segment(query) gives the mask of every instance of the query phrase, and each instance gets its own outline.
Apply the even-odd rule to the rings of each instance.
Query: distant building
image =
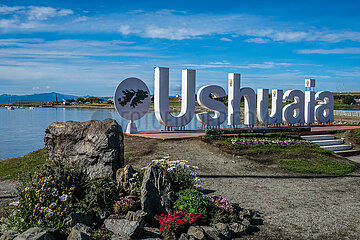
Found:
[[[70,105],[70,101],[66,99],[63,99],[62,102],[63,105]]]
[[[109,98],[107,101],[108,104],[113,104],[114,102],[114,98]]]
[[[360,99],[354,99],[355,103],[355,105],[360,105]]]

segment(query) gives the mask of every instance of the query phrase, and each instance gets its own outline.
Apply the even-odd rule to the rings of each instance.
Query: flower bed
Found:
[[[247,138],[243,137],[241,138],[237,138],[231,139],[231,143],[235,145],[268,145],[272,144],[283,145],[302,144],[306,144],[307,142],[303,140],[286,139],[282,139],[262,138]]]
[[[34,227],[50,228],[57,230],[60,237],[64,239],[77,227],[71,228],[75,223],[74,214],[78,214],[81,218],[90,219],[91,213],[95,213],[99,216],[106,216],[102,220],[96,219],[88,220],[92,223],[87,226],[95,229],[95,235],[90,230],[83,233],[97,239],[111,239],[112,235],[119,236],[125,235],[130,238],[142,237],[139,235],[144,233],[144,226],[149,228],[156,229],[154,234],[161,238],[172,239],[178,238],[183,234],[192,234],[191,226],[202,229],[204,236],[210,231],[220,235],[225,231],[230,236],[237,236],[245,234],[250,224],[242,225],[245,218],[251,219],[255,214],[251,210],[247,212],[220,195],[209,197],[203,194],[201,186],[202,181],[197,174],[198,167],[190,165],[187,161],[165,158],[154,160],[144,169],[137,171],[130,167],[124,168],[132,171],[127,180],[132,189],[119,189],[120,184],[109,178],[102,178],[89,181],[86,173],[81,167],[74,165],[68,165],[58,162],[48,164],[36,173],[25,178],[19,191],[18,199],[10,204],[8,217],[0,221],[0,234],[18,234]],[[160,188],[158,193],[170,196],[166,213],[158,213],[149,218],[149,209],[143,208],[144,199],[143,195],[147,185]],[[154,179],[163,179],[161,183],[157,181],[144,183],[151,180],[147,174],[154,174],[158,172],[163,176],[154,176]],[[222,230],[218,230],[221,224],[226,227]],[[167,188],[170,192],[160,192]],[[149,170],[153,168],[158,170],[153,172]],[[169,184],[168,188],[160,185]]]

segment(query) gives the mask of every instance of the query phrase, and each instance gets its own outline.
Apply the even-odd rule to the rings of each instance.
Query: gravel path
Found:
[[[286,172],[273,165],[259,165],[246,159],[224,153],[217,149],[198,140],[158,141],[154,144],[154,139],[151,153],[134,160],[134,165],[140,166],[152,159],[159,158],[169,154],[174,159],[181,159],[188,160],[190,164],[199,166],[205,189],[215,190],[214,194],[220,194],[243,207],[253,209],[262,213],[263,225],[259,226],[260,231],[251,236],[244,237],[247,239],[360,239],[360,171],[358,170],[350,175],[341,177],[303,175]]]

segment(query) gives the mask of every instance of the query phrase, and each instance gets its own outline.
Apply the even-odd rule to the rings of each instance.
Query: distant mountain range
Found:
[[[59,93],[52,92],[50,93],[44,93],[28,95],[12,95],[4,94],[0,95],[0,104],[5,104],[17,102],[51,102],[56,101],[56,95],[58,100],[58,101],[62,101],[62,99],[75,99],[75,100],[81,96],[68,95]],[[111,97],[98,97],[105,100],[106,100]]]

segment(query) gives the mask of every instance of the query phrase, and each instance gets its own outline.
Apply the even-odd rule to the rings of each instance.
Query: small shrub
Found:
[[[209,221],[211,224],[222,223],[229,223],[238,221],[238,216],[236,210],[230,201],[220,195],[216,196],[214,196],[209,199],[212,206],[210,207],[209,214]]]
[[[233,206],[229,200],[225,198],[220,195],[216,196],[214,196],[210,198],[210,202],[214,204],[213,205],[225,211],[231,212],[234,211],[234,207]]]
[[[121,197],[120,200],[115,202],[114,206],[114,210],[116,214],[125,214],[135,206],[136,201],[131,198],[123,197]]]
[[[220,209],[214,206],[210,208],[208,216],[208,222],[209,220],[210,224],[223,223],[227,223],[238,222],[239,220],[239,218],[236,212],[234,211],[232,211],[230,212],[223,209]]]
[[[180,166],[175,168],[171,171],[169,172],[169,176],[175,192],[182,191],[180,190],[195,188],[195,184],[196,184],[194,176],[185,168]]]
[[[163,214],[159,216],[155,216],[155,220],[156,219],[159,221],[160,225],[160,229],[159,229],[162,235],[172,239],[176,238],[176,235],[179,235],[179,233],[186,230],[186,227],[190,226],[190,225],[195,223],[204,217],[202,213],[186,213],[182,211],[177,211],[179,212],[176,212],[172,215],[167,215]]]
[[[41,170],[33,174],[30,173],[22,178],[22,182],[19,188],[18,193],[19,200],[11,203],[10,206],[11,213],[8,217],[7,221],[1,223],[3,229],[10,229],[14,232],[21,232],[33,227],[44,227],[60,229],[63,221],[71,211],[73,211],[77,196],[87,176],[85,172],[78,165],[57,161],[47,163]]]
[[[182,191],[181,191],[176,194],[178,199],[175,201],[174,205],[174,209],[179,211],[183,211],[189,213],[202,213],[206,218],[207,214],[207,210],[209,205],[209,200],[203,197],[202,193],[195,189],[187,189]]]
[[[141,168],[143,169],[136,169],[137,173],[136,172],[134,176],[133,176],[136,180],[136,187],[135,185],[136,191],[136,195],[139,199],[141,195],[141,188],[144,174],[145,170],[145,168]]]
[[[194,188],[200,188],[201,180],[197,175],[196,171],[199,167],[189,165],[187,161],[183,160],[172,160],[166,156],[165,158],[157,160],[152,160],[150,164],[157,164],[161,166],[166,169],[169,174],[170,179],[176,193],[177,192],[185,189]]]
[[[104,210],[112,213],[114,202],[118,199],[120,191],[117,187],[115,182],[109,177],[103,177],[105,178],[96,179],[89,181],[85,186],[81,197],[81,201],[77,205],[78,211],[99,211]]]

